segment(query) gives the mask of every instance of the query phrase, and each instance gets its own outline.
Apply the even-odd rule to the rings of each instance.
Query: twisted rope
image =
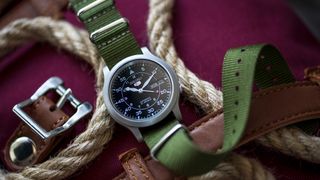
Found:
[[[177,74],[184,93],[189,101],[197,105],[204,111],[207,113],[218,110],[222,107],[222,95],[221,91],[217,90],[212,84],[206,81],[200,79],[192,72],[186,68],[182,60],[178,56],[173,43],[172,32],[172,28],[170,24],[172,9],[175,0],[149,0],[149,16],[147,22],[147,28],[149,39],[149,46],[152,51],[167,62],[167,63],[172,65]]]
[[[48,42],[71,53],[75,54],[91,64],[95,72],[97,79],[97,94],[96,109],[85,131],[77,137],[74,140],[67,148],[63,150],[55,157],[35,166],[26,168],[19,173],[10,173],[3,175],[9,179],[62,179],[68,177],[101,153],[104,145],[110,141],[113,130],[113,122],[107,113],[103,102],[101,90],[103,82],[102,69],[104,65],[103,61],[89,40],[87,33],[74,27],[68,23],[61,21],[55,21],[48,18],[38,18],[31,20],[19,20],[9,25],[0,32],[0,56],[4,55],[11,50],[24,43],[31,40]],[[186,68],[181,60],[177,55],[172,40],[172,31],[170,25],[171,11],[173,4],[173,0],[150,0],[150,15],[148,21],[148,31],[150,38],[151,48],[161,57],[173,66],[178,76],[185,95],[189,100],[197,105],[206,112],[208,112],[219,109],[222,103],[221,92],[216,89],[209,83],[198,78],[190,71]],[[213,178],[224,177],[237,178],[242,177],[246,179],[267,179],[272,178],[272,175],[263,169],[257,161],[248,159],[233,153],[225,162],[220,164],[215,170],[203,176],[197,178],[203,179],[206,177]],[[300,134],[300,138],[311,143],[304,143],[303,147],[313,144],[312,148],[320,148],[312,141],[319,141],[318,139],[304,134]],[[270,147],[277,148],[270,140]],[[287,142],[285,138],[280,138],[281,140]],[[290,150],[295,151],[295,147]],[[315,159],[319,158],[320,156],[316,156]],[[295,131],[301,132],[299,129]],[[295,156],[297,154],[290,154]]]
[[[255,180],[259,180],[263,179],[268,180],[273,180],[275,179],[272,174],[262,168],[261,164],[257,161],[253,159],[247,158],[242,157],[244,156],[237,155],[233,153],[223,162],[218,165],[214,170],[207,173],[203,175],[202,176],[189,178],[189,180],[197,180],[218,179],[224,180],[227,179],[234,179]]]

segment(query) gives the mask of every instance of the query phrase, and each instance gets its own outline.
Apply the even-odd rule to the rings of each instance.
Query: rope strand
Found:
[[[96,75],[96,89],[97,93],[96,108],[94,114],[89,122],[86,130],[74,139],[72,143],[65,149],[60,152],[54,157],[40,164],[35,165],[31,167],[27,167],[19,173],[12,173],[2,174],[8,179],[63,179],[71,175],[88,163],[101,153],[104,145],[110,141],[113,131],[113,122],[108,114],[104,105],[102,96],[103,74],[102,70],[105,65],[104,62],[98,54],[96,49],[89,40],[87,32],[78,29],[64,21],[56,21],[49,18],[41,17],[30,20],[26,19],[17,20],[0,31],[0,57],[17,47],[31,40],[50,43],[58,48],[61,48],[80,57],[92,66]],[[171,13],[174,0],[150,0],[150,9],[148,21],[148,33],[150,40],[150,47],[156,54],[166,60],[175,70],[179,78],[185,96],[192,102],[206,112],[212,112],[222,107],[222,93],[214,87],[211,83],[199,79],[196,75],[186,68],[183,62],[178,56],[172,41],[172,29],[170,25]],[[319,138],[306,135],[298,129],[289,128],[285,128],[270,133],[266,136],[259,139],[258,141],[268,147],[276,149],[286,154],[292,155],[306,160],[319,163],[320,159],[319,152],[315,151],[320,148],[320,142]],[[273,177],[270,173],[263,168],[259,162],[236,154],[231,154],[227,160],[219,165],[212,171],[202,176],[194,178],[200,179],[215,178],[224,179],[228,178],[233,179],[245,178],[246,179],[272,179]],[[314,152],[314,156],[309,155]],[[285,144],[291,147],[283,146]]]

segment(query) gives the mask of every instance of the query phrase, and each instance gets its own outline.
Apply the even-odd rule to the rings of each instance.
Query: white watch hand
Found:
[[[127,87],[125,89],[126,91],[139,92],[139,89]]]
[[[141,92],[139,93],[146,92],[154,92],[156,91],[148,90],[139,89],[128,87],[126,87],[125,89],[126,91],[137,92]]]
[[[140,89],[142,89],[143,90],[149,83],[154,75],[155,75],[156,71],[153,71],[152,75],[148,78]]]
[[[154,93],[156,91],[148,90],[142,90],[142,92],[150,92]]]

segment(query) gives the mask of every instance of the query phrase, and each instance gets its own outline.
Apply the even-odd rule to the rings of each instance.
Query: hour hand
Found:
[[[125,88],[126,91],[139,92],[139,89],[128,87]]]

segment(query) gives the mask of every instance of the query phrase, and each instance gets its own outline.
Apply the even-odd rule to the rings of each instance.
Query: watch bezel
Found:
[[[150,53],[145,53],[143,54],[133,55],[126,58],[118,62],[108,73],[104,73],[104,78],[103,95],[105,104],[108,111],[111,116],[114,120],[120,124],[127,126],[134,127],[146,127],[151,126],[159,122],[167,117],[173,109],[177,103],[179,99],[180,90],[177,76],[171,66],[167,64],[164,60]],[[165,108],[154,116],[153,117],[136,120],[131,119],[123,115],[115,109],[110,97],[111,93],[110,90],[111,82],[112,78],[119,68],[126,64],[138,60],[142,60],[151,61],[157,64],[163,68],[167,73],[171,81],[172,90],[172,94]]]

